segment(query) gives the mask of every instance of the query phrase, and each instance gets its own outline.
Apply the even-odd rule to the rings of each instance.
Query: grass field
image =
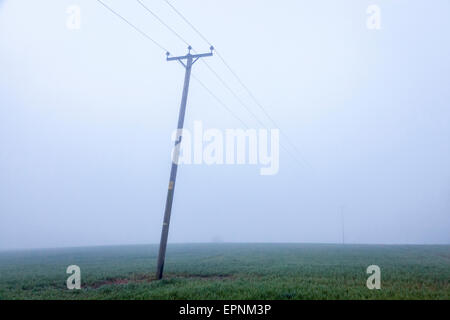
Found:
[[[0,299],[450,299],[450,246],[388,246],[354,245],[274,244],[181,244],[168,246],[166,265],[166,278],[161,281],[154,281],[154,271],[156,263],[157,246],[121,246],[0,252]],[[66,289],[66,267],[73,264],[81,267],[82,290],[71,290]],[[366,286],[366,268],[373,263],[381,268],[381,290],[368,290]]]

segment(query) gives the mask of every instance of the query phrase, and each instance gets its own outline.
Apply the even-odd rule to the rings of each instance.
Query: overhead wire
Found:
[[[248,129],[249,127],[244,121],[231,110],[220,98],[216,95],[200,80],[193,74],[190,75],[209,93],[213,98],[237,120],[242,123],[245,128]]]
[[[136,0],[141,6],[155,18],[168,29],[179,39],[187,45],[189,46],[190,44],[181,36],[172,28],[166,23],[155,13],[149,8],[140,0]]]
[[[236,79],[239,83],[244,89],[256,105],[262,110],[266,117],[267,117],[274,127],[278,128],[283,136],[288,142],[295,151],[301,156],[301,152],[288,136],[271,116],[249,88],[232,68],[229,64],[221,54],[220,51],[215,48],[215,51],[220,60]],[[164,0],[182,20],[186,22],[197,34],[201,38],[209,45],[212,46],[212,44],[191,22],[171,3],[167,0]],[[225,85],[225,86],[245,108],[250,114],[255,115],[247,106],[242,103],[242,101],[228,85],[226,85],[222,78],[212,69],[206,61],[203,61],[208,68],[214,73],[221,83]],[[303,158],[302,160],[310,167],[312,167],[307,160]],[[258,123],[263,123],[258,119],[257,119]],[[253,117],[257,118],[256,116]]]
[[[180,12],[167,0],[163,0],[184,20],[203,40],[211,46],[212,44],[202,35],[198,29],[196,29],[194,25]]]
[[[249,126],[228,107],[228,106],[201,81],[196,76],[192,74],[192,76],[210,95],[236,119],[243,124],[246,129]],[[187,41],[172,28],[166,23],[154,12],[149,8],[140,0],[136,0],[142,7],[159,21],[163,25],[185,44],[190,45]],[[216,76],[220,78],[218,74],[207,64],[209,68]],[[232,91],[233,95],[235,93],[229,87],[227,88]],[[226,84],[222,79],[222,83],[226,86]],[[235,95],[238,100],[240,98],[236,95]],[[250,112],[252,110],[246,109]],[[196,51],[193,49],[194,53]]]
[[[126,23],[136,31],[149,40],[165,52],[169,52],[166,48],[132,23],[124,17],[100,0],[97,0],[100,4]],[[209,64],[202,60],[208,68],[219,80],[222,84],[257,121],[261,125],[265,128],[265,125],[257,116],[239,97],[234,91],[223,79]],[[215,94],[201,81],[196,76],[192,75],[195,80],[225,109],[235,118],[244,125],[245,128],[249,128],[247,124],[239,117]],[[150,9],[140,0],[136,0],[143,8],[153,16],[183,42],[188,45],[190,44],[187,41]],[[192,29],[198,33],[202,38],[205,41],[212,47],[211,43],[176,9],[171,3],[166,0],[164,0],[184,21],[190,25]],[[243,86],[250,93],[248,89],[236,74],[229,66],[216,49],[215,51],[219,57],[235,76]],[[281,147],[288,153],[298,162],[296,158],[284,145],[280,143]],[[252,93],[251,96],[256,100]]]
[[[127,24],[134,29],[143,36],[152,42],[161,49],[165,51],[166,52],[168,52],[168,50],[158,42],[151,37],[146,33],[140,29],[124,17],[107,5],[102,1],[101,0],[97,0],[100,4],[111,12],[118,17]]]

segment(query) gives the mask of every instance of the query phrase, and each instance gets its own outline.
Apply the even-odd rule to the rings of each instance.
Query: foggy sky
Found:
[[[443,0],[432,1],[331,1],[258,0],[240,1],[172,0],[173,4],[212,42],[258,98],[283,132],[295,143],[297,162],[281,148],[279,174],[272,176],[259,176],[259,167],[250,165],[230,166],[185,165],[179,168],[169,238],[169,242],[321,242],[340,243],[342,239],[341,207],[343,206],[346,243],[450,243],[450,46],[448,41],[450,2]],[[146,243],[159,242],[170,168],[171,134],[176,125],[185,69],[175,62],[165,62],[165,53],[93,0],[46,0],[42,1],[0,0],[0,249]],[[242,128],[241,124],[193,80],[191,84],[185,126],[190,129],[196,119],[209,128]],[[177,55],[186,54],[186,46],[133,1],[103,0]],[[252,128],[261,127],[202,63],[196,63],[192,72]],[[143,1],[190,42],[198,52],[209,51],[209,46],[197,35],[161,0]],[[216,56],[207,60],[269,128],[270,123]],[[81,30],[73,31],[66,28],[66,8],[73,3],[81,7]],[[381,30],[368,30],[366,9],[371,3],[381,7]]]

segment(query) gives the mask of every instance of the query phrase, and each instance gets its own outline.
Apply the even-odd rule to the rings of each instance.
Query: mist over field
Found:
[[[337,243],[367,244],[450,244],[450,45],[448,41],[450,1],[378,1],[382,11],[382,28],[375,31],[366,28],[367,8],[374,1],[200,1],[174,1],[175,5],[202,31],[239,74],[278,125],[300,152],[292,149],[282,134],[280,140],[290,151],[280,148],[279,174],[263,177],[255,165],[183,165],[179,167],[168,243],[215,242],[280,242]],[[93,0],[3,1],[0,9],[0,250],[124,244],[154,244],[159,242],[171,162],[171,135],[176,126],[185,70],[176,62],[166,62],[164,52]],[[185,125],[191,131],[196,120],[202,121],[204,127],[222,130],[242,128],[241,124],[195,81],[191,81]],[[187,54],[186,46],[132,1],[104,0],[160,42],[174,55]],[[192,70],[234,113],[254,129],[262,128],[202,63],[197,63]],[[198,52],[209,52],[209,46],[161,1],[145,1],[187,39]],[[207,60],[269,128],[273,128],[263,112],[255,105],[216,55]],[[72,31],[66,27],[67,7],[74,4],[81,7],[81,29]]]

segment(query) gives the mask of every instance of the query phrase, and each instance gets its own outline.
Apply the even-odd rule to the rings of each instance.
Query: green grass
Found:
[[[400,246],[281,244],[182,244],[169,245],[166,262],[166,279],[161,281],[154,281],[153,276],[156,263],[157,246],[123,246],[0,252],[0,299],[450,299],[450,246]],[[69,291],[66,287],[66,267],[72,263],[81,267],[82,290]],[[373,264],[381,267],[381,290],[368,290],[366,286],[366,268]]]

